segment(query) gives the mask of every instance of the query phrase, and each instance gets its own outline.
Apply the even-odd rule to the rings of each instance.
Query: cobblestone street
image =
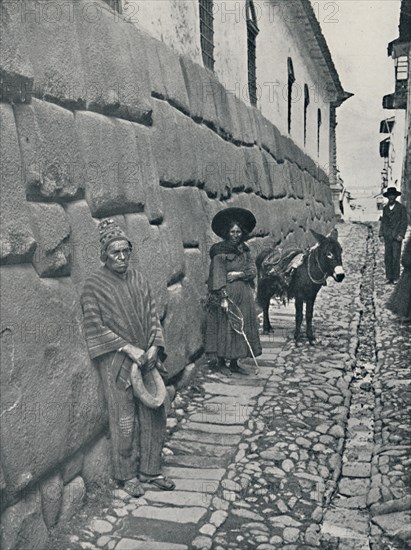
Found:
[[[410,485],[410,371],[411,327],[400,324],[384,306],[393,286],[386,286],[383,268],[383,245],[378,242],[376,225],[340,224],[338,228],[346,277],[340,285],[331,280],[319,293],[314,314],[315,347],[304,340],[297,347],[292,338],[294,319],[293,306],[272,305],[270,313],[274,334],[262,337],[264,353],[259,359],[260,370],[248,376],[216,374],[200,366],[191,385],[177,394],[168,423],[170,433],[165,450],[166,473],[176,481],[176,491],[166,492],[147,489],[144,498],[132,499],[121,490],[116,490],[111,504],[77,530],[66,535],[61,547],[73,549],[144,550],[228,549],[287,550],[315,548],[346,550],[367,549],[407,549],[411,540]]]

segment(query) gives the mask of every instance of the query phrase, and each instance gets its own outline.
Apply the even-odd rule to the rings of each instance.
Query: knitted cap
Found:
[[[130,241],[118,224],[111,218],[108,218],[103,220],[99,223],[98,228],[100,236],[100,241],[101,251],[104,252],[106,251],[108,245],[112,242],[118,240],[126,240],[132,248],[132,245]]]

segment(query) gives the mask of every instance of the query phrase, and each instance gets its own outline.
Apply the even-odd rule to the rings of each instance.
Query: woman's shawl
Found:
[[[123,383],[125,388],[131,384],[130,375],[132,361],[126,354],[118,351],[122,347],[129,343],[145,351],[153,345],[160,347],[160,359],[164,360],[166,356],[162,328],[156,310],[155,302],[153,298],[148,284],[144,277],[136,270],[130,269],[126,272],[124,277],[117,275],[103,266],[86,281],[81,298],[84,320],[84,331],[89,353],[92,359],[98,358],[110,352],[117,352],[113,358],[113,365],[118,381]]]
[[[210,258],[213,259],[216,255],[225,254],[231,254],[240,255],[245,252],[249,251],[249,247],[245,243],[241,243],[238,245],[233,244],[227,241],[222,241],[215,244],[210,248]]]
[[[210,254],[211,260],[208,283],[209,292],[218,292],[227,286],[227,258],[234,259],[235,256],[244,256],[244,264],[241,269],[244,273],[242,280],[248,282],[253,288],[253,280],[256,275],[256,270],[251,255],[249,247],[245,243],[241,243],[237,246],[227,241],[223,241],[213,245],[210,250]]]

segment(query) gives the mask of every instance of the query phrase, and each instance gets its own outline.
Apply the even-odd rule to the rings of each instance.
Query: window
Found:
[[[288,72],[288,133],[291,133],[292,108],[292,88],[295,81],[295,77],[294,73],[293,64],[291,58],[288,58],[287,64]]]
[[[408,78],[408,57],[406,56],[400,56],[402,57],[398,57],[395,61],[396,67],[396,80],[407,80]]]
[[[247,24],[247,39],[248,61],[248,84],[249,96],[251,105],[256,106],[257,102],[257,89],[256,66],[256,38],[259,32],[254,4],[252,0],[247,0],[246,4]]]
[[[204,66],[212,70],[214,69],[214,59],[213,55],[214,51],[214,34],[213,23],[214,19],[213,12],[213,0],[199,0],[200,24],[200,34],[202,55]]]
[[[309,90],[307,84],[305,84],[304,87],[304,146],[306,146],[307,130],[307,115],[308,107],[310,103],[310,99]]]
[[[320,129],[321,131],[322,118],[321,109],[318,109],[317,112],[317,155],[319,158],[320,150]]]

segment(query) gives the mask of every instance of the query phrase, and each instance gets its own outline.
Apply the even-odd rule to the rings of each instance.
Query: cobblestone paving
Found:
[[[177,488],[171,493],[149,490],[142,499],[132,499],[118,489],[109,508],[69,538],[67,548],[101,548],[112,550],[256,549],[261,550],[312,548],[337,549],[406,549],[410,540],[410,440],[410,396],[409,391],[410,329],[400,325],[383,306],[392,287],[386,287],[382,269],[382,246],[375,239],[375,227],[345,223],[338,228],[344,251],[344,263],[347,276],[343,283],[330,282],[318,295],[314,320],[317,343],[314,347],[305,342],[297,347],[292,340],[294,309],[274,306],[270,313],[275,334],[263,338],[264,351],[258,372],[249,376],[225,376],[204,371],[195,385],[177,395],[168,425],[171,433],[165,449],[166,473],[175,479]]]

